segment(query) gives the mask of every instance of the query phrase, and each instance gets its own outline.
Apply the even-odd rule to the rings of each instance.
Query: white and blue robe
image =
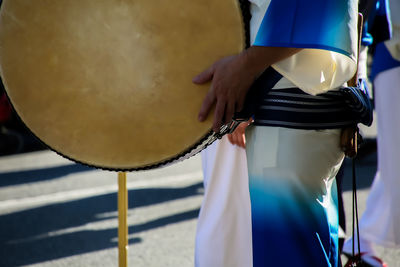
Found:
[[[279,126],[251,126],[246,133],[252,222],[253,266],[338,266],[338,221],[335,176],[344,157],[339,147],[340,129],[320,130],[305,130]],[[307,94],[306,98],[336,89],[346,83],[355,74],[357,62],[356,54],[357,46],[357,0],[249,0],[253,3],[252,8],[251,34],[254,46],[290,47],[303,48],[299,53],[271,66],[283,76],[271,92],[275,93],[284,88],[297,87]]]

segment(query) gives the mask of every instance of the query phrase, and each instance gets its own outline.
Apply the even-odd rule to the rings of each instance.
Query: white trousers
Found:
[[[375,178],[368,197],[365,210],[360,221],[360,236],[366,240],[387,247],[400,247],[400,209],[398,205],[400,204],[400,196],[399,192],[400,186],[400,86],[400,66],[381,73],[376,77],[374,82],[375,90],[375,101],[377,118],[378,166],[378,171]]]
[[[225,136],[202,152],[202,159],[204,178],[204,183],[205,193],[198,220],[195,247],[195,267],[248,267],[252,266],[252,255],[251,222],[249,189],[246,156],[245,150],[237,146],[233,146]]]

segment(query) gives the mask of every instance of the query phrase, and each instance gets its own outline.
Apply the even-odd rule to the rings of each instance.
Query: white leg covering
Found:
[[[366,252],[374,254],[372,246],[373,243],[387,247],[400,247],[400,209],[397,207],[400,202],[400,195],[398,191],[400,187],[400,90],[398,86],[400,82],[400,67],[380,73],[376,78],[374,82],[375,90],[375,101],[377,116],[377,121],[378,163],[378,171],[376,175],[367,199],[366,208],[359,223],[360,229],[361,252]],[[343,251],[351,254],[352,244],[352,240],[350,239],[345,241]]]
[[[367,200],[367,207],[360,221],[360,231],[363,238],[375,243],[388,247],[400,247],[400,208],[399,210],[400,196],[399,192],[400,184],[400,90],[399,86],[400,82],[400,67],[380,73],[375,80],[375,100],[377,115],[378,134],[377,138],[378,144],[378,171]]]
[[[252,267],[252,254],[250,200],[249,193],[246,154],[244,149],[231,145],[227,137],[224,137],[202,152],[202,157],[205,193],[198,221],[196,237],[195,252],[195,266],[198,267]]]

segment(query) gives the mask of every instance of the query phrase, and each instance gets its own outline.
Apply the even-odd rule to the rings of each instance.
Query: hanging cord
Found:
[[[358,266],[359,263],[360,265],[361,258],[360,241],[359,228],[358,211],[357,194],[356,173],[356,159],[354,156],[352,159],[352,214],[352,256],[354,260],[355,258],[355,262],[353,262],[352,266]],[[356,255],[355,250],[355,235],[357,238],[358,253]],[[355,234],[355,229],[353,228],[356,228],[356,232]]]
[[[353,267],[360,266],[361,264],[361,258],[360,241],[359,234],[358,211],[357,195],[356,172],[355,164],[356,162],[356,157],[358,150],[359,144],[362,140],[357,124],[351,129],[349,130],[350,134],[347,136],[351,137],[348,143],[348,149],[346,155],[352,159],[352,216],[352,257],[355,261],[351,263]],[[357,56],[357,69],[356,73],[353,78],[349,82],[349,86],[357,86],[359,57],[360,51],[362,30],[363,24],[363,16],[359,12],[358,19],[358,33]],[[356,257],[355,248],[355,229],[356,227],[357,235],[357,240],[358,252]]]
[[[346,156],[352,160],[352,256],[352,261],[349,263],[352,265],[345,265],[347,266],[351,266],[353,267],[360,266],[361,262],[359,230],[358,210],[357,195],[356,170],[356,156],[358,151],[359,145],[362,141],[362,136],[359,134],[359,130],[357,126],[349,127],[350,128],[343,129],[341,139],[342,150],[343,150]],[[357,237],[358,253],[355,253],[355,241]]]

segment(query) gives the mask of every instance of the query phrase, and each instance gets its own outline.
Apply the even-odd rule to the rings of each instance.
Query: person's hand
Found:
[[[245,55],[242,53],[237,55],[226,57],[216,61],[213,65],[193,79],[193,82],[197,84],[203,84],[211,81],[210,89],[203,102],[199,114],[199,121],[204,121],[207,117],[214,104],[216,105],[212,128],[215,132],[219,132],[221,126],[231,121],[235,111],[241,111],[248,90],[256,77],[256,74],[252,73],[246,66]]]
[[[240,147],[245,148],[246,147],[245,132],[246,127],[251,124],[252,119],[248,121],[240,123],[232,134],[228,134],[227,136],[231,144],[236,145]]]
[[[230,122],[235,112],[242,110],[246,95],[250,87],[257,77],[269,66],[296,53],[301,50],[297,48],[253,46],[236,55],[225,57],[217,61],[205,71],[193,78],[193,82],[197,84],[203,84],[211,81],[210,89],[203,101],[198,117],[199,121],[204,121],[207,117],[211,109],[215,104],[215,110],[212,128],[214,132],[219,132],[221,125]]]

